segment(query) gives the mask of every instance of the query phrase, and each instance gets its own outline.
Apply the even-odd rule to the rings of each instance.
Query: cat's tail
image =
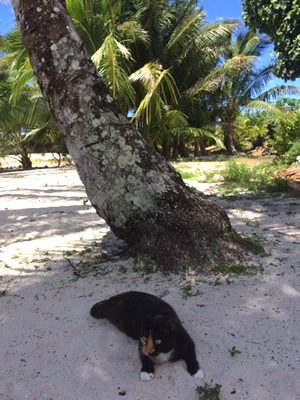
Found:
[[[106,318],[107,308],[108,302],[107,300],[103,300],[93,305],[90,311],[91,316],[98,319]]]

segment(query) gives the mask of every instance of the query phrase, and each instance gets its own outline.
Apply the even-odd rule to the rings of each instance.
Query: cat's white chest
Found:
[[[171,352],[165,353],[160,353],[158,356],[154,357],[150,357],[152,361],[156,364],[160,364],[166,362],[170,360],[173,352],[173,350],[169,351]]]

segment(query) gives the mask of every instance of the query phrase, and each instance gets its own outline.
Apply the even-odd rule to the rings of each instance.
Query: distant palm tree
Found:
[[[33,143],[36,144],[37,138],[43,136],[43,140],[51,138],[52,142],[60,141],[58,134],[40,92],[22,42],[20,34],[17,30],[13,30],[6,38],[2,38],[0,50],[4,50],[4,55],[0,60],[0,68],[3,72],[0,75],[0,152],[2,156],[9,154],[13,154],[20,162],[23,168],[32,168],[29,149],[33,149]]]
[[[220,124],[224,133],[224,143],[228,153],[232,155],[237,153],[234,142],[235,134],[235,120],[242,110],[246,108],[255,108],[263,109],[276,113],[280,112],[279,108],[269,103],[269,101],[281,95],[294,94],[300,94],[300,89],[294,86],[277,86],[267,91],[263,91],[273,76],[273,66],[271,65],[261,68],[256,67],[259,57],[269,44],[268,40],[250,31],[245,31],[234,35],[230,45],[224,53],[224,59],[215,80],[219,80],[216,99],[219,104],[219,110],[218,115],[220,119]]]
[[[19,96],[16,102],[12,103],[12,97],[14,86],[12,82],[8,78],[4,79],[0,79],[0,152],[1,156],[12,154],[19,160],[23,168],[27,169],[32,167],[28,146],[28,144],[24,140],[28,131],[32,128],[47,124],[49,115],[44,106],[44,103],[40,96],[30,93],[30,91],[24,92]]]

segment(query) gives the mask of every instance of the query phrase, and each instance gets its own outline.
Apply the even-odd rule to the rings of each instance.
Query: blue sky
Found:
[[[242,4],[240,0],[199,0],[198,4],[203,7],[207,15],[207,19],[211,22],[221,19],[240,19],[242,11]]]
[[[11,6],[7,4],[4,4],[0,2],[0,34],[2,35],[7,33],[14,25],[14,14]]]
[[[199,5],[203,7],[207,15],[208,22],[214,22],[221,19],[241,19],[242,8],[242,4],[241,0],[199,0]],[[0,3],[0,34],[6,34],[14,25],[14,14],[10,5],[6,4]],[[269,83],[268,87],[271,87],[285,83],[282,79],[275,78]],[[285,82],[288,84],[292,84],[300,87],[300,77],[293,82]],[[266,53],[262,60],[262,64],[267,64],[269,57]]]
[[[221,19],[241,19],[242,9],[242,1],[238,0],[200,0],[199,5],[203,7],[207,15],[207,20],[210,22],[214,22]],[[276,86],[285,84],[290,85],[294,85],[300,87],[300,78],[299,78],[292,82],[286,82],[283,80],[278,78],[274,78],[269,83],[267,89]],[[261,64],[266,65],[270,59],[270,54],[274,48],[271,47],[269,52],[268,52],[262,57]]]

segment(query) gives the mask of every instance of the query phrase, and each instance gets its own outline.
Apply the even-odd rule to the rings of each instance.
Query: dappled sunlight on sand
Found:
[[[248,254],[248,264],[258,268],[256,276],[229,276],[218,282],[216,275],[188,275],[166,276],[133,271],[133,262],[129,259],[108,262],[109,269],[97,275],[92,273],[83,278],[74,275],[72,253],[76,263],[89,263],[90,247],[97,248],[109,230],[87,202],[84,190],[75,171],[49,170],[9,173],[0,177],[1,196],[0,267],[0,312],[1,334],[0,359],[1,368],[0,397],[6,400],[118,400],[123,392],[125,400],[192,400],[198,398],[194,388],[205,383],[222,385],[221,400],[300,400],[299,372],[300,368],[300,280],[300,219],[299,212],[300,200],[284,197],[268,199],[236,199],[216,198],[230,214],[232,225],[240,233],[259,239],[265,248],[266,257],[258,257]],[[205,381],[197,381],[188,375],[184,362],[158,365],[153,382],[145,383],[139,380],[140,362],[136,342],[119,332],[106,321],[93,319],[89,314],[90,307],[96,302],[119,292],[138,289],[161,296],[174,307],[187,330],[195,341],[199,361],[206,374]],[[192,289],[186,293],[183,289],[188,283]],[[230,351],[234,348],[240,352],[232,356]],[[208,187],[199,185],[200,190]]]
[[[286,284],[282,286],[282,293],[283,293],[287,296],[293,298],[299,298],[300,296],[300,291],[295,289],[290,285]]]

